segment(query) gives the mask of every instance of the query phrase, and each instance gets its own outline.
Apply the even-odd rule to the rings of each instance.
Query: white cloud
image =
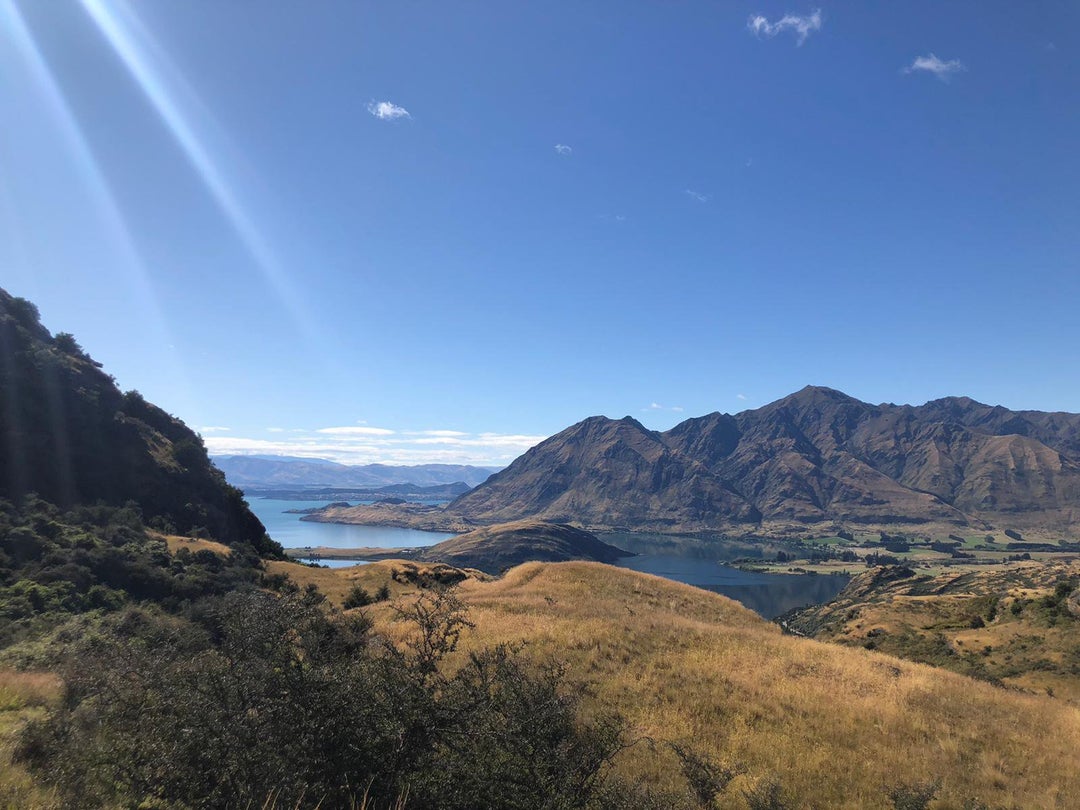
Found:
[[[281,433],[285,432],[285,428],[275,427],[266,427],[267,432],[274,433]]]
[[[700,203],[707,203],[711,196],[691,189],[686,189],[685,192],[688,196]]]
[[[362,426],[346,426],[344,427],[332,427],[319,429],[315,432],[322,434],[345,436],[382,436],[393,435],[395,431],[382,428]]]
[[[652,402],[648,407],[642,410],[653,411],[662,411],[683,412],[684,408],[680,406],[665,406],[656,402]]]
[[[738,395],[737,393],[737,399],[742,400],[746,400],[747,396],[743,393],[739,393]]]
[[[570,156],[573,151],[571,147],[562,143],[554,145],[554,149],[556,153],[562,156]]]
[[[788,31],[794,33],[798,45],[802,44],[812,32],[822,29],[823,20],[820,8],[805,16],[786,14],[775,22],[771,22],[765,17],[761,15],[752,15],[748,21],[748,27],[756,36],[774,37],[783,32]]]
[[[374,116],[381,120],[393,120],[403,118],[411,118],[411,114],[404,108],[388,101],[376,101],[372,100],[367,106],[368,111]]]
[[[229,432],[232,428],[220,426],[204,426],[198,428],[198,433],[206,433]]]
[[[384,463],[399,464],[446,463],[503,466],[528,449],[544,440],[547,436],[524,434],[505,434],[490,432],[476,434],[449,430],[432,430],[399,432],[378,428],[367,428],[373,432],[361,433],[357,429],[325,428],[302,436],[276,437],[272,439],[258,439],[230,436],[212,436],[203,440],[212,455],[240,455],[267,454],[326,459],[348,464]]]
[[[946,61],[940,59],[935,54],[931,53],[927,55],[916,57],[911,65],[904,68],[902,73],[909,74],[916,72],[926,72],[934,75],[945,82],[953,74],[967,70],[966,66],[958,59],[954,59]]]

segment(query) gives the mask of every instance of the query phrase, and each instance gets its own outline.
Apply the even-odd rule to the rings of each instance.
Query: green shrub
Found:
[[[343,602],[343,607],[346,609],[358,608],[372,604],[373,600],[369,592],[361,585],[357,584],[349,592]]]

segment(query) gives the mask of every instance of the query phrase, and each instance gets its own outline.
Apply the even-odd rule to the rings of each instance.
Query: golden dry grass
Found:
[[[724,807],[745,807],[740,790],[763,776],[776,775],[802,808],[887,808],[885,786],[939,778],[943,787],[935,808],[961,807],[963,800],[976,797],[993,807],[1068,808],[1080,802],[1080,775],[1074,765],[1080,745],[1080,711],[1059,701],[1010,692],[945,671],[870,652],[783,635],[778,628],[724,597],[655,577],[592,563],[527,564],[492,582],[467,581],[460,588],[477,628],[465,638],[465,647],[524,641],[531,654],[555,657],[569,664],[572,677],[591,685],[598,703],[618,707],[640,735],[659,740],[690,742],[719,758],[744,763],[747,769],[720,803]],[[639,745],[626,754],[621,766],[659,784],[672,783],[678,766],[664,747]],[[388,623],[386,632],[401,633],[401,628]]]
[[[1051,623],[1037,603],[1054,592],[1056,583],[1080,573],[1080,563],[1065,564],[1028,562],[965,571],[949,570],[931,580],[905,579],[886,583],[880,587],[812,609],[809,613],[824,620],[815,638],[855,646],[873,644],[879,651],[1001,681],[1011,687],[1052,695],[1080,707],[1080,680],[1075,671],[1080,659],[1080,621],[1066,615]],[[796,627],[807,629],[797,619]]]
[[[383,585],[388,586],[392,600],[418,594],[422,590],[416,581],[425,577],[433,577],[443,572],[459,572],[471,578],[490,580],[491,576],[469,569],[458,569],[439,563],[422,563],[406,560],[388,560],[334,569],[313,567],[292,562],[268,561],[265,565],[268,573],[286,575],[302,589],[313,583],[325,596],[332,606],[340,608],[346,596],[356,585],[360,585],[373,595]]]
[[[52,673],[32,672],[20,672],[8,669],[0,669],[0,807],[4,810],[49,810],[59,807],[56,797],[44,788],[22,767],[12,762],[12,755],[19,731],[29,719],[40,714],[60,697],[61,681]]]
[[[232,552],[228,546],[212,540],[194,539],[189,537],[174,535],[157,535],[165,541],[171,554],[175,554],[181,549],[186,549],[192,553],[202,550],[207,550],[224,557],[230,556]]]

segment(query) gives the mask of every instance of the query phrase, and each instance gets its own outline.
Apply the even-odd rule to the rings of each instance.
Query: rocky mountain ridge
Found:
[[[477,524],[532,518],[596,528],[629,528],[660,531],[755,531],[837,524],[855,526],[893,525],[1010,526],[1074,533],[1080,532],[1080,414],[1013,411],[962,397],[939,399],[920,406],[866,403],[830,388],[811,386],[759,409],[687,419],[667,432],[650,431],[633,418],[590,417],[537,445],[483,484],[449,504],[446,514]]]

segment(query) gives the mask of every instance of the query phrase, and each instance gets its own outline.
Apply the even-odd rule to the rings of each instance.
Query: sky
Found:
[[[810,384],[831,386],[868,402],[918,403],[952,394],[1016,408],[1080,412],[1080,5],[1074,2],[834,3],[768,2],[358,2],[354,0],[0,0],[0,287],[36,302],[49,329],[73,333],[124,389],[136,389],[201,432],[212,453],[283,453],[360,462],[506,464],[534,443],[590,415],[632,416],[654,430],[706,413],[758,407]]]

